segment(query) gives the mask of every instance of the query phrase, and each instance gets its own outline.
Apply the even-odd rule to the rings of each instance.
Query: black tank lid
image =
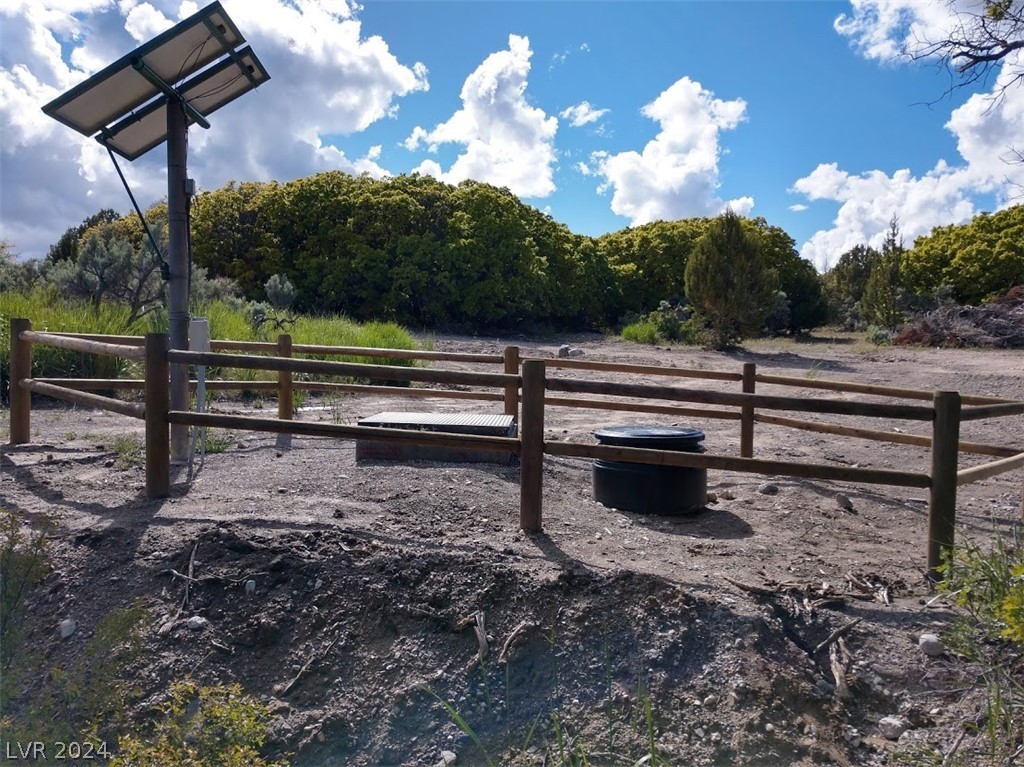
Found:
[[[594,435],[601,444],[622,446],[641,447],[656,449],[683,449],[697,447],[705,438],[704,433],[698,429],[686,427],[668,427],[649,425],[635,425],[631,426],[612,426],[595,431]]]

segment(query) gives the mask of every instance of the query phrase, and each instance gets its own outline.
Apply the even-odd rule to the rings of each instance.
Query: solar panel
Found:
[[[43,107],[44,113],[87,136],[91,136],[160,94],[162,90],[138,72],[135,64],[140,60],[164,82],[173,86],[226,55],[246,41],[218,1],[213,3],[102,70]]]
[[[269,79],[269,75],[251,48],[247,46],[234,55],[203,71],[176,89],[183,99],[202,115],[208,115]],[[162,143],[167,137],[167,112],[168,96],[162,95],[126,117],[114,125],[101,131],[96,137],[98,141],[129,160],[134,160]],[[191,126],[197,120],[188,113],[186,118]]]

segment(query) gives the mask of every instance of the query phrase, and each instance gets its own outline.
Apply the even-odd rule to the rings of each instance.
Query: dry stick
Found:
[[[830,665],[832,673],[835,679],[835,688],[836,696],[843,701],[852,697],[845,678],[845,669],[841,660],[839,649],[837,644],[832,644],[829,648]]]
[[[172,568],[164,571],[164,572],[174,577],[184,580],[188,583],[193,582],[199,582],[198,580],[189,576],[179,572]]]
[[[498,658],[498,663],[505,663],[508,659],[508,653],[513,643],[523,634],[536,625],[527,620],[523,620],[512,630],[510,634],[504,642]]]
[[[727,576],[722,576],[725,580],[738,588],[747,592],[764,596],[774,596],[778,593],[775,590],[743,583],[735,580]]]
[[[282,696],[287,695],[314,661],[327,655],[330,651],[341,638],[343,634],[340,631],[337,636],[319,653],[313,652],[296,674],[295,677],[284,686],[279,694]],[[330,631],[338,627],[342,623],[339,621],[332,625]]]
[[[198,539],[193,547],[190,557],[188,568],[188,572],[185,583],[185,590],[183,600],[179,612],[179,616],[188,605],[190,594],[190,585],[194,580],[194,574],[195,558],[199,543]]]
[[[479,661],[482,662],[486,656],[489,648],[485,626],[485,616],[483,611],[478,611],[475,615],[475,621],[474,630],[479,646]]]
[[[962,730],[956,740],[948,751],[943,757],[941,765],[948,765],[968,733],[966,730]]]
[[[847,632],[863,620],[859,617],[833,631],[827,638],[817,645],[812,653],[814,655],[826,648],[829,647],[839,639]]]

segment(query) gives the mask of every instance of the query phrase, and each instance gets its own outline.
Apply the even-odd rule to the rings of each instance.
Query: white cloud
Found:
[[[450,184],[471,179],[509,188],[515,194],[526,197],[544,197],[554,191],[553,171],[556,155],[553,142],[559,121],[526,101],[526,91],[532,53],[528,38],[510,34],[508,49],[490,54],[467,78],[461,91],[462,107],[447,120],[428,132],[418,125],[404,143],[407,149],[414,150],[425,144],[430,152],[447,143],[461,145],[464,149],[446,172],[436,160],[425,160],[413,171],[433,176]]]
[[[160,33],[172,27],[174,23],[148,2],[144,2],[129,9],[125,18],[124,28],[137,43],[141,44],[151,39]],[[122,2],[121,7],[123,12],[126,4]]]
[[[830,229],[816,232],[801,248],[801,254],[823,269],[833,265],[842,253],[859,244],[881,245],[891,216],[898,215],[901,230],[908,244],[936,226],[965,221],[977,213],[974,197],[983,194],[994,194],[999,205],[1007,205],[1014,190],[1024,185],[1024,167],[1004,162],[1014,150],[1020,150],[1024,142],[1024,82],[1013,82],[1009,72],[1024,65],[1024,55],[1019,52],[1006,59],[989,93],[974,93],[963,105],[954,110],[945,126],[955,137],[962,162],[953,166],[940,158],[931,170],[918,177],[903,169],[890,173],[877,169],[855,174],[839,168],[837,163],[820,164],[810,174],[796,181],[792,189],[812,200],[830,200],[841,204]],[[977,0],[958,0],[951,5],[910,0],[853,0],[853,14],[839,16],[835,25],[866,58],[888,60],[903,53],[918,54],[925,50],[922,41],[939,39],[947,34],[955,22],[955,12],[979,7]]]
[[[611,110],[605,109],[596,109],[588,101],[584,101],[579,104],[572,106],[562,111],[559,116],[570,121],[571,127],[581,127],[596,122]]]
[[[857,50],[868,59],[891,60],[906,54],[913,55],[924,51],[927,47],[924,41],[940,39],[947,36],[954,26],[954,18],[946,2],[922,2],[918,0],[851,0],[851,14],[839,14],[834,23],[835,30],[848,38]],[[983,4],[979,0],[952,0],[952,7],[958,10],[977,9]]]
[[[809,206],[800,203],[788,206],[788,209],[793,212],[802,212],[808,210]]]
[[[860,243],[881,247],[890,220],[894,214],[898,216],[901,231],[908,245],[918,236],[928,233],[934,227],[968,219],[976,212],[967,192],[973,187],[969,169],[950,167],[940,161],[933,170],[920,177],[915,177],[906,169],[897,171],[890,176],[877,170],[855,176],[840,170],[835,163],[819,165],[813,172],[795,183],[794,190],[803,194],[810,200],[826,199],[842,203],[831,229],[816,232],[801,250],[801,255],[810,260],[821,270],[832,266],[840,255]]]
[[[421,63],[400,63],[380,36],[365,36],[356,4],[343,0],[222,0],[225,7],[271,74],[271,80],[213,115],[209,132],[195,127],[189,133],[189,171],[203,189],[217,188],[231,179],[287,180],[330,168],[384,177],[377,148],[353,160],[324,137],[357,133],[377,121],[394,115],[401,97],[428,89],[427,70]],[[0,7],[0,124],[3,183],[0,187],[0,235],[25,257],[40,257],[62,232],[103,207],[128,210],[129,202],[104,150],[90,138],[83,137],[41,113],[41,106],[163,29],[196,11],[194,0],[6,0]],[[166,195],[165,150],[161,146],[133,163],[120,162],[141,204],[148,205]]]
[[[684,76],[641,110],[643,115],[657,122],[661,130],[640,152],[628,151],[616,154],[593,153],[591,161],[605,181],[598,191],[613,190],[611,209],[617,214],[628,217],[634,226],[655,220],[719,214],[727,206],[740,215],[748,214],[755,202],[748,196],[724,203],[716,194],[719,183],[720,132],[734,128],[746,118],[746,103],[741,99],[726,101],[718,99],[698,83]]]

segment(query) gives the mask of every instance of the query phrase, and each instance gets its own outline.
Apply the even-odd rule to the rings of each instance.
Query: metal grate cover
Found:
[[[514,436],[514,416],[498,414],[422,412],[404,411],[397,412],[385,412],[357,421],[360,426],[415,429],[471,434],[479,434],[497,436]]]

